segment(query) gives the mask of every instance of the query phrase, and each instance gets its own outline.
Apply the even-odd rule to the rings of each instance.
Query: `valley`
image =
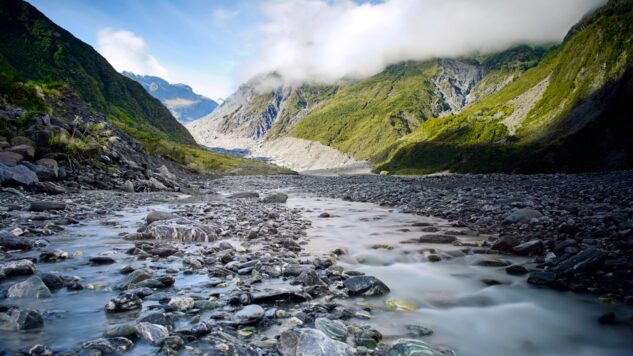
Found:
[[[630,355],[633,348],[633,35],[633,0],[575,0],[491,3],[444,0],[262,1],[259,7],[251,3],[183,1],[178,9],[167,2],[106,3],[59,0],[55,7],[39,0],[5,0],[0,3],[0,355],[271,355],[275,356]],[[478,44],[463,23],[480,18],[477,32],[498,40]],[[451,25],[431,35],[420,29],[428,22]],[[219,72],[242,78],[233,88]],[[587,11],[582,17],[567,15],[581,7]]]

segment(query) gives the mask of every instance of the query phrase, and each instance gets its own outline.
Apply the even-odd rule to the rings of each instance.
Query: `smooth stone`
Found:
[[[540,211],[533,209],[525,208],[523,209],[519,209],[514,211],[507,215],[504,219],[506,222],[527,224],[533,219],[538,219],[544,216]]]
[[[106,256],[94,256],[89,258],[89,262],[94,265],[103,265],[112,264],[116,262],[112,257]]]
[[[63,278],[59,275],[55,273],[49,272],[50,273],[46,273],[41,276],[42,280],[47,287],[51,290],[57,290],[63,288],[65,283]]]
[[[483,259],[479,259],[475,261],[474,265],[488,267],[505,267],[510,265],[511,263],[508,261],[500,259],[496,259],[484,258]]]
[[[34,309],[21,309],[14,307],[8,308],[0,307],[0,330],[29,330],[43,327],[44,323],[41,313]]]
[[[49,289],[44,283],[40,277],[36,276],[32,276],[22,282],[17,283],[13,285],[8,289],[7,296],[10,298],[34,298],[38,299],[45,298],[49,298],[53,296]]]
[[[15,153],[32,158],[35,154],[35,149],[33,146],[25,144],[21,144],[8,148],[8,150],[7,151]]]
[[[343,282],[345,287],[349,290],[349,295],[373,296],[377,296],[386,294],[390,292],[390,289],[381,281],[375,277],[371,276],[355,276],[347,279]]]
[[[458,240],[457,239],[456,237],[451,235],[444,235],[430,234],[428,235],[424,235],[415,240],[421,243],[425,243],[446,244],[450,244]]]
[[[11,261],[0,265],[0,272],[6,276],[30,275],[34,274],[36,270],[36,266],[33,262],[29,260],[23,259],[24,260]]]
[[[3,164],[9,166],[15,166],[19,163],[24,159],[23,155],[19,153],[7,151],[0,151],[0,164]]]
[[[557,278],[556,273],[552,272],[544,272],[536,271],[538,272],[533,272],[529,274],[527,282],[534,285],[541,286],[549,285],[555,282]]]
[[[513,265],[506,267],[506,269],[505,270],[507,274],[514,275],[524,275],[528,273],[528,272],[527,268],[524,267],[519,265]]]
[[[32,249],[34,245],[32,241],[26,238],[16,236],[10,233],[2,231],[0,234],[0,246],[4,247],[6,251],[16,250],[20,250],[24,251]]]
[[[286,203],[287,199],[288,199],[288,195],[283,193],[274,193],[264,197],[261,201],[264,203]]]
[[[131,324],[123,324],[119,325],[115,325],[106,329],[103,335],[106,337],[127,337],[132,338],[137,335],[135,325]]]
[[[149,343],[155,345],[159,345],[162,340],[169,336],[169,330],[165,326],[143,322],[142,322],[136,325],[137,334],[144,340]]]
[[[92,350],[97,350],[104,353],[109,354],[119,354],[129,350],[134,346],[133,342],[125,337],[114,337],[110,338],[101,338],[85,342],[81,344],[81,349]]]
[[[65,210],[66,208],[66,204],[62,202],[42,201],[33,201],[35,202],[31,202],[30,209],[32,211],[40,212],[44,211],[57,210]]]
[[[327,318],[317,318],[315,321],[315,328],[319,330],[334,340],[345,341],[348,333],[347,327],[343,322],[336,320],[331,320]]]
[[[283,356],[351,356],[355,354],[356,350],[352,347],[342,342],[331,339],[320,330],[308,328],[286,330],[281,334],[277,346],[278,352]]]
[[[544,250],[545,247],[542,240],[531,240],[513,247],[512,251],[520,255],[528,255],[541,254]]]
[[[434,331],[430,328],[425,326],[419,325],[406,325],[406,329],[411,332],[414,336],[418,336],[419,337],[431,335]]]
[[[444,356],[445,354],[435,349],[426,343],[420,340],[406,338],[402,338],[397,340],[394,344],[392,344],[387,353],[388,356]]]
[[[175,214],[170,212],[156,211],[151,211],[145,218],[146,222],[148,225],[156,221],[161,221],[166,220],[175,219],[179,218],[179,216]]]
[[[251,304],[246,306],[239,311],[233,316],[232,320],[238,324],[242,325],[246,325],[255,323],[259,321],[263,318],[265,313],[264,309],[260,306],[255,304]]]
[[[0,185],[5,186],[30,186],[35,183],[39,181],[39,180],[36,174],[25,166],[23,165],[9,166],[0,163]]]

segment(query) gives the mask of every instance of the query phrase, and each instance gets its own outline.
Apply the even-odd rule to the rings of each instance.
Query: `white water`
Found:
[[[473,262],[479,258],[494,258],[503,256],[481,255],[470,255],[448,259],[435,263],[428,262],[425,257],[427,248],[436,248],[440,254],[461,249],[452,245],[400,244],[400,241],[422,236],[421,227],[412,227],[415,222],[431,223],[442,231],[459,231],[443,220],[398,213],[372,204],[356,203],[333,200],[294,197],[289,200],[288,205],[302,210],[305,216],[313,220],[313,227],[308,230],[309,242],[307,252],[323,255],[339,247],[345,247],[350,253],[340,257],[339,263],[349,270],[354,270],[378,277],[390,287],[391,291],[387,296],[364,300],[356,298],[350,299],[349,303],[372,306],[373,319],[369,321],[388,341],[406,335],[406,324],[426,325],[434,329],[434,334],[421,338],[434,345],[443,345],[454,349],[460,355],[633,355],[633,328],[629,322],[614,326],[600,326],[596,319],[601,315],[614,310],[619,317],[632,318],[632,308],[622,305],[604,305],[598,302],[596,297],[536,288],[526,284],[526,276],[510,276],[501,268],[473,266]],[[384,305],[385,301],[393,298],[411,301],[418,305],[414,312],[388,311]],[[460,241],[475,242],[486,238],[472,234],[459,236]],[[480,281],[485,278],[499,280],[503,285],[487,286]],[[388,244],[395,247],[391,250],[370,248],[375,244]],[[528,259],[510,258],[514,263],[526,263]],[[318,218],[321,212],[328,212],[332,218]]]

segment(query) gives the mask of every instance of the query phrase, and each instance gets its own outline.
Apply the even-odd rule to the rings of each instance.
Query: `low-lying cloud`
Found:
[[[244,69],[242,79],[248,79],[256,75],[277,72],[285,81],[293,84],[307,82],[331,82],[343,78],[362,78],[381,72],[387,65],[406,60],[421,60],[439,57],[450,57],[499,50],[521,43],[539,44],[561,41],[571,26],[587,13],[608,0],[386,0],[381,3],[358,3],[346,0],[271,0],[263,5],[262,10],[267,19],[262,28],[263,36],[260,52],[255,61]]]
[[[117,71],[128,71],[142,75],[152,75],[168,79],[168,70],[161,65],[155,57],[150,54],[147,46],[143,38],[134,34],[133,32],[122,30],[115,30],[108,28],[103,28],[98,33],[98,50]]]

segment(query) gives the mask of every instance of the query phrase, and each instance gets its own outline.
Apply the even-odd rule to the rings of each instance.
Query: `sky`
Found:
[[[243,82],[256,75],[276,72],[289,84],[308,82],[331,82],[342,78],[359,79],[378,73],[390,64],[405,60],[419,60],[498,50],[520,43],[548,43],[561,41],[568,29],[585,14],[608,0],[307,0],[27,0],[52,20],[95,48],[118,70],[159,76],[171,82],[188,84],[197,92],[214,99],[226,98]]]

